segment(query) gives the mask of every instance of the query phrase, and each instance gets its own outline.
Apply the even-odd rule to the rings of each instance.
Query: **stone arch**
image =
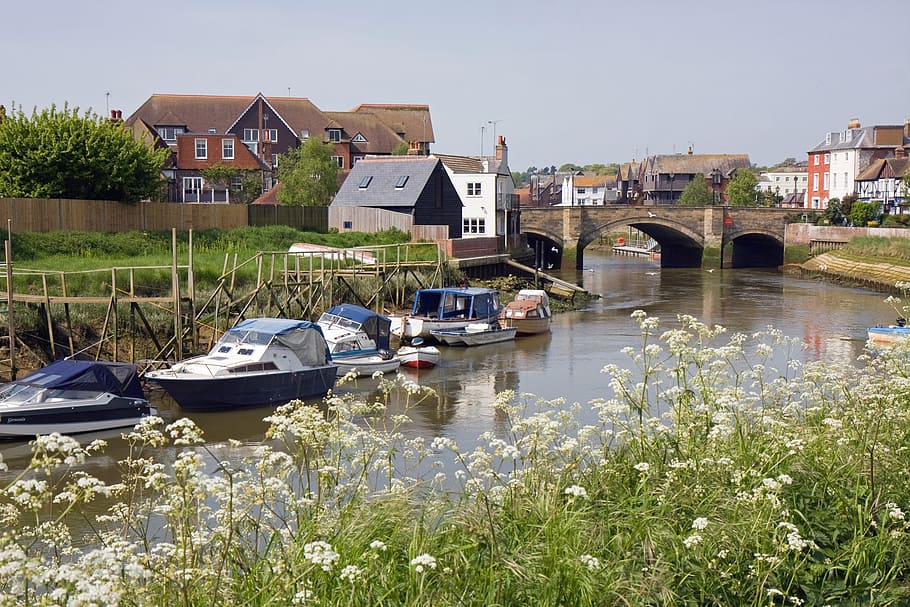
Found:
[[[662,218],[654,218],[645,216],[632,216],[605,222],[583,233],[578,240],[577,264],[581,268],[584,248],[602,234],[620,227],[635,227],[656,240],[665,254],[661,254],[661,267],[700,267],[704,245],[704,236],[682,223]]]
[[[750,267],[778,267],[783,265],[785,241],[780,234],[766,229],[750,229],[746,228],[727,232],[724,237],[725,244],[732,243],[731,267],[735,268]]]
[[[561,267],[565,244],[564,238],[552,231],[544,229],[531,228],[523,231],[528,245],[534,253],[534,261],[533,266],[542,269],[557,268]]]

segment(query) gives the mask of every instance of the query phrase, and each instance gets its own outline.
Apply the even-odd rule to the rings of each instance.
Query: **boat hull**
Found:
[[[514,340],[517,332],[516,328],[499,328],[483,331],[456,330],[450,331],[435,331],[432,333],[434,338],[450,346],[476,346],[497,343]]]
[[[113,397],[109,400],[75,401],[68,403],[58,403],[48,406],[39,406],[0,408],[0,438],[21,438],[54,433],[73,434],[106,430],[120,428],[133,427],[145,417],[157,413],[146,400],[120,397]]]
[[[907,340],[910,335],[910,327],[904,326],[893,326],[891,327],[870,327],[867,331],[868,341],[876,345],[883,346],[889,346]]]
[[[184,410],[221,410],[278,404],[283,404],[295,399],[318,398],[323,396],[334,386],[338,371],[334,364],[294,371],[237,373],[224,376],[203,376],[162,371],[146,374],[148,379],[160,385]]]
[[[396,355],[401,362],[401,366],[414,369],[426,369],[435,367],[439,362],[441,355],[439,349],[434,346],[422,346],[418,347],[412,346],[402,346],[398,351]]]
[[[390,358],[384,358],[378,355],[334,357],[332,362],[337,366],[337,371],[338,377],[342,377],[354,371],[357,377],[370,376],[377,372],[390,373],[397,371],[401,364],[400,360],[394,357]]]
[[[519,319],[505,318],[501,317],[499,321],[504,328],[515,328],[518,335],[532,335],[544,333],[550,331],[551,318]]]
[[[498,312],[497,314],[481,318],[437,319],[423,317],[409,316],[397,318],[393,318],[392,331],[404,339],[419,337],[434,339],[433,331],[454,331],[466,328],[469,324],[480,323],[495,323],[498,319]]]

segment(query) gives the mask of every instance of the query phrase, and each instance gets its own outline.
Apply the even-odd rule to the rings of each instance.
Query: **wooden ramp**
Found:
[[[549,284],[548,291],[554,295],[569,299],[573,299],[576,293],[586,293],[586,290],[579,286],[545,273],[534,268],[520,263],[508,258],[504,263],[538,279]]]

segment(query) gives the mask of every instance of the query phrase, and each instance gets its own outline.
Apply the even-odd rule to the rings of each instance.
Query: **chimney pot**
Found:
[[[848,129],[858,129],[862,127],[858,118],[851,118],[848,123]]]

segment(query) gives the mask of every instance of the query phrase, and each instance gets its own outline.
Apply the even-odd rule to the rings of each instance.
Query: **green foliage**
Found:
[[[558,172],[567,173],[571,172],[573,173],[583,171],[583,167],[575,164],[570,163],[566,163],[559,167]]]
[[[832,252],[832,254],[841,255],[852,258],[870,260],[880,260],[884,262],[910,264],[910,239],[894,237],[866,236],[853,238],[842,248]]]
[[[517,188],[521,187],[526,184],[527,180],[527,173],[512,171],[511,175],[513,186]]]
[[[608,165],[600,164],[590,164],[583,167],[584,172],[589,175],[591,174],[601,176],[609,176],[618,174],[620,164],[612,163]]]
[[[62,198],[107,200],[134,202],[159,196],[161,191],[161,171],[169,154],[168,149],[154,149],[145,142],[136,141],[131,132],[120,123],[102,119],[88,112],[80,116],[77,108],[70,109],[66,104],[61,111],[54,106],[39,113],[35,110],[29,118],[21,110],[13,113],[0,122],[0,196],[28,198]]]
[[[854,226],[865,227],[867,223],[876,219],[878,212],[878,205],[868,202],[858,201],[853,203],[849,216],[850,220]]]
[[[392,151],[392,155],[399,156],[404,156],[408,154],[409,150],[409,144],[405,141],[401,141],[394,147]]]
[[[280,159],[278,171],[280,186],[277,197],[282,204],[293,206],[328,206],[337,190],[336,178],[338,167],[332,159],[335,147],[329,142],[323,143],[313,136],[305,140],[299,147],[291,149]]]
[[[200,172],[205,181],[220,188],[230,188],[231,200],[235,202],[248,203],[256,199],[261,192],[261,178],[257,171],[247,170],[241,170],[225,164],[218,164],[201,170]],[[241,185],[238,187],[233,185],[234,179],[239,175]]]
[[[681,206],[691,206],[689,207],[713,205],[714,201],[714,197],[713,193],[709,187],[706,179],[703,174],[696,174],[693,178],[687,185],[681,194],[678,203]]]
[[[839,198],[832,198],[828,200],[827,207],[822,211],[822,215],[827,224],[836,226],[843,224],[846,217],[843,208],[843,204]]]
[[[726,189],[727,201],[730,206],[756,206],[757,202],[757,180],[755,176],[751,171],[745,170],[740,170],[728,184]]]

